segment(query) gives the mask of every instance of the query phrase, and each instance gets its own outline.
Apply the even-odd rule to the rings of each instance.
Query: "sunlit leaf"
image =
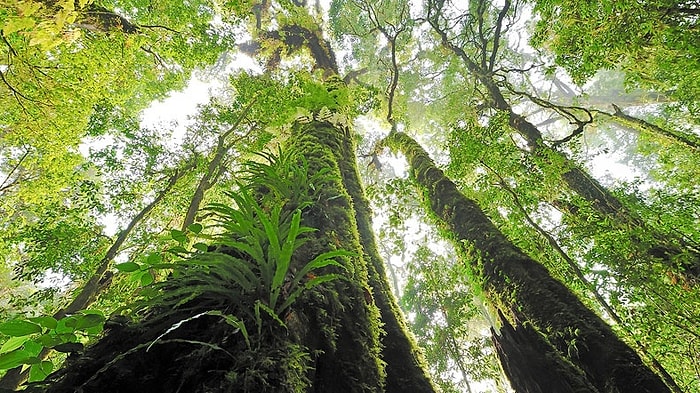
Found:
[[[134,262],[127,262],[123,263],[117,264],[114,267],[118,270],[122,272],[132,272],[136,271],[140,269],[140,265]]]
[[[22,350],[16,350],[14,351],[0,355],[0,370],[4,370],[13,368],[23,364],[33,356],[26,351]]]
[[[31,322],[23,320],[13,320],[0,324],[0,332],[6,335],[18,337],[28,335],[34,333],[39,333],[42,331],[41,326]]]

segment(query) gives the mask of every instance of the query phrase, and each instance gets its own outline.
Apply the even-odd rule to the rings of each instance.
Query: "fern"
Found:
[[[184,310],[196,315],[180,320],[156,340],[186,322],[204,315],[218,315],[226,318],[227,322],[242,332],[249,347],[250,343],[243,321],[227,312],[241,312],[255,321],[260,335],[263,324],[261,310],[281,326],[286,327],[281,317],[305,291],[327,282],[344,278],[340,273],[314,275],[320,269],[330,266],[346,269],[335,259],[357,255],[347,251],[339,250],[322,253],[295,270],[292,266],[296,251],[307,241],[307,235],[316,229],[301,224],[303,211],[317,199],[315,186],[327,180],[327,171],[323,170],[309,177],[307,161],[300,157],[279,151],[277,156],[270,153],[257,154],[266,162],[248,162],[245,166],[247,183],[234,192],[225,193],[233,203],[213,203],[206,207],[214,221],[210,228],[219,233],[212,237],[216,250],[193,253],[176,264],[168,265],[172,270],[172,279],[152,285],[157,294],[141,304],[140,308],[156,306],[161,310],[160,319],[167,318]]]

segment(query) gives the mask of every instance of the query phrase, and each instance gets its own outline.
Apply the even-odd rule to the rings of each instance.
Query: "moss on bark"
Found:
[[[378,251],[372,227],[372,213],[361,183],[356,163],[354,138],[343,138],[339,150],[334,151],[342,177],[342,181],[352,200],[359,237],[363,247],[364,258],[367,263],[369,285],[372,290],[372,298],[380,311],[382,326],[384,332],[381,338],[382,350],[382,359],[386,364],[386,393],[410,391],[416,393],[428,393],[436,390],[428,375],[424,358],[413,336],[409,331],[402,313],[394,296],[388,281],[384,263]]]
[[[386,138],[385,144],[393,149],[402,151],[411,165],[411,173],[422,190],[430,209],[447,228],[464,260],[471,268],[475,278],[489,301],[506,316],[510,323],[517,328],[527,322],[547,339],[550,349],[539,356],[555,358],[556,369],[530,376],[534,378],[557,375],[571,386],[572,391],[625,392],[669,392],[659,378],[644,365],[638,355],[615,335],[608,325],[589,309],[564,285],[552,277],[544,267],[526,255],[509,241],[488,218],[474,201],[467,199],[433,162],[419,144],[403,133],[394,133]],[[548,386],[546,380],[537,382],[542,386]]]
[[[354,392],[378,392],[384,390],[384,369],[380,354],[379,333],[379,313],[375,305],[365,297],[365,293],[369,287],[367,266],[364,260],[351,199],[343,184],[336,153],[341,151],[344,139],[348,138],[348,131],[334,127],[330,123],[314,122],[307,124],[295,124],[287,148],[293,149],[303,155],[308,162],[310,173],[326,168],[329,172],[326,183],[314,186],[319,189],[318,200],[304,219],[308,225],[318,229],[315,238],[304,247],[313,255],[332,249],[343,249],[356,251],[358,256],[344,260],[346,272],[338,272],[348,275],[348,280],[337,280],[325,286],[322,294],[317,291],[306,296],[299,310],[308,316],[312,327],[302,341],[313,351],[320,351],[315,365],[314,390],[319,391]]]

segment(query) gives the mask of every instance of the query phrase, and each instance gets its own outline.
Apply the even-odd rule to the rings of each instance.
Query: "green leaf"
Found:
[[[146,263],[149,265],[154,265],[158,264],[162,262],[162,257],[160,253],[150,253],[146,259]]]
[[[305,275],[313,270],[323,267],[331,265],[339,267],[345,270],[345,267],[333,259],[333,258],[341,256],[352,257],[357,255],[356,253],[344,250],[335,250],[329,252],[323,253],[314,258],[314,259],[305,265],[297,274],[294,279],[294,283],[298,283]]]
[[[32,18],[28,18],[15,18],[8,20],[4,27],[3,26],[2,30],[5,35],[13,34],[12,33],[27,29],[34,27],[35,22]]]
[[[24,343],[24,350],[28,352],[31,355],[35,357],[39,355],[39,353],[43,350],[44,346],[40,344],[35,341],[30,340]]]
[[[147,271],[142,274],[140,278],[140,282],[142,286],[147,286],[154,282],[154,278],[152,274],[149,272]]]
[[[254,259],[256,263],[261,264],[265,264],[264,254],[259,244],[252,246],[248,244],[236,241],[226,241],[222,244],[235,248],[244,252]]]
[[[209,251],[208,250],[208,245],[204,243],[198,242],[193,245],[193,248],[200,251],[205,252]]]
[[[281,320],[279,316],[275,311],[265,304],[261,302],[258,300],[255,305],[255,307],[264,311],[274,320],[281,326],[285,328],[286,328],[286,324]],[[259,315],[259,311],[257,311],[258,316]],[[261,321],[260,317],[258,320]]]
[[[301,217],[301,211],[297,209],[293,214],[290,227],[288,233],[277,260],[275,274],[272,280],[270,302],[270,307],[274,308],[276,304],[280,289],[287,275],[291,261],[292,255],[295,249],[296,239],[299,233],[299,229]]]
[[[28,335],[34,333],[40,333],[42,330],[41,326],[31,322],[24,320],[13,320],[0,324],[0,333],[11,336],[23,336]]]
[[[214,310],[207,313],[209,315],[221,316],[220,317],[224,318],[226,323],[241,332],[248,347],[250,347],[249,335],[245,326],[244,322],[233,315],[223,313],[219,311]]]
[[[124,262],[126,263],[122,263],[115,265],[116,269],[122,272],[132,272],[136,271],[140,269],[140,265],[134,262]]]
[[[10,352],[20,347],[32,336],[28,335],[26,336],[12,337],[7,340],[0,348],[0,353],[5,353]]]
[[[191,224],[186,228],[190,231],[196,234],[198,234],[202,231],[203,227],[201,224],[197,223],[192,223],[194,224]]]
[[[167,251],[171,253],[179,256],[179,254],[187,254],[189,253],[188,250],[181,246],[174,246],[176,247],[169,248]]]
[[[57,325],[57,321],[54,317],[50,316],[40,316],[42,317],[29,318],[28,320],[32,322],[36,323],[43,327],[50,329],[55,329]]]
[[[0,355],[0,370],[12,369],[13,368],[26,363],[28,359],[32,357],[27,351],[23,350],[15,350],[15,351],[5,354]]]
[[[57,351],[62,353],[66,353],[79,352],[83,350],[84,346],[82,343],[78,343],[68,342],[70,343],[65,343],[59,344],[53,347],[53,349]]]
[[[39,2],[28,1],[24,2],[18,2],[16,6],[21,15],[28,17],[36,13],[43,5]]]
[[[105,321],[105,317],[101,314],[93,313],[86,313],[88,314],[74,316],[76,317],[76,321],[74,326],[76,330],[81,330],[94,327],[100,325]]]
[[[172,239],[180,243],[184,243],[187,242],[187,238],[186,233],[182,231],[177,229],[173,229],[170,231],[170,235]]]
[[[60,334],[71,334],[75,331],[76,319],[74,316],[65,317],[58,321],[57,327],[55,329],[56,333]]]
[[[42,361],[41,363],[33,364],[30,369],[29,382],[35,382],[44,380],[53,370],[54,366],[51,361]]]
[[[60,336],[53,334],[45,334],[40,336],[35,340],[35,341],[41,344],[46,347],[52,347],[61,343],[64,342],[61,336]]]
[[[340,279],[346,279],[346,277],[341,275],[335,274],[328,274],[326,275],[318,276],[311,279],[304,284],[304,286],[297,286],[296,288],[278,308],[278,313],[282,313],[286,309],[292,305],[296,300],[303,292],[304,290],[311,289],[323,283]]]

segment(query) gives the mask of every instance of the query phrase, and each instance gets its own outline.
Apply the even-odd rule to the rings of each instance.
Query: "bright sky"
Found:
[[[225,68],[224,74],[207,81],[200,78],[200,74],[194,72],[187,85],[182,91],[172,92],[165,100],[153,102],[141,115],[141,126],[145,128],[159,128],[165,130],[171,129],[173,143],[178,144],[182,139],[192,116],[196,115],[198,105],[207,103],[210,98],[226,87],[227,76],[239,69],[251,70],[255,72],[261,72],[260,68],[256,62],[248,56],[241,54],[236,54]]]

